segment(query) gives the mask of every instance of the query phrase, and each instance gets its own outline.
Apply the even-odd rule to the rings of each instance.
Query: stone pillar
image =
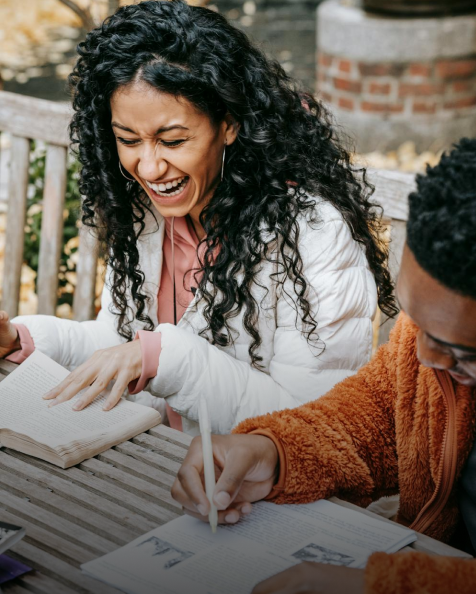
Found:
[[[362,152],[393,149],[406,140],[414,140],[419,151],[444,147],[464,136],[476,136],[476,15],[412,19],[381,16],[366,13],[355,3],[343,0],[325,0],[317,10],[318,70],[317,93],[328,105],[339,123],[355,138],[357,149]]]

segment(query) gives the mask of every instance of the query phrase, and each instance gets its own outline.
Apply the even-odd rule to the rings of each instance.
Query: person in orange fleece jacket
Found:
[[[464,139],[424,176],[417,176],[417,191],[410,195],[407,239],[397,285],[397,295],[402,311],[387,343],[381,347],[372,360],[355,375],[341,382],[322,398],[300,407],[246,420],[235,429],[235,435],[213,437],[214,459],[221,472],[214,495],[221,522],[232,523],[251,511],[251,502],[266,498],[278,503],[304,503],[334,495],[363,506],[383,496],[400,493],[400,506],[397,521],[426,534],[474,553],[476,542],[476,140]],[[463,594],[476,592],[476,561],[407,553],[394,554],[374,553],[364,570],[305,562],[255,586],[254,594],[280,593],[365,594],[446,594],[451,591]],[[195,438],[171,492],[189,514],[206,520],[209,506],[202,483],[203,464],[200,440]]]

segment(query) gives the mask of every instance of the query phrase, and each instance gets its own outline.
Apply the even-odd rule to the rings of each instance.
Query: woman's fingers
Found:
[[[196,504],[192,502],[181,485],[177,480],[172,489],[173,496],[180,504],[182,501],[182,508],[185,513],[203,521],[208,522],[209,504],[206,508],[200,504]],[[233,524],[239,521],[242,516],[249,514],[252,510],[252,505],[250,502],[242,501],[240,502],[233,502],[226,510],[218,511],[218,522],[224,524]]]
[[[116,373],[112,372],[102,372],[93,382],[90,386],[77,400],[72,407],[74,411],[79,411],[83,409],[87,406],[98,396],[106,389],[110,381],[114,379]]]
[[[104,404],[103,410],[109,410],[117,404],[130,381],[140,376],[142,365],[142,356],[140,344],[136,341],[97,351],[91,358],[76,369],[61,383],[42,397],[47,400],[51,400],[50,406],[56,405],[69,400],[85,389],[84,393],[74,403],[73,410],[82,410],[106,389],[111,381],[116,380],[114,385]]]
[[[175,481],[171,491],[172,495],[182,506],[188,510],[193,511],[197,510],[201,515],[205,516],[208,514],[210,506],[204,488],[202,481],[203,469],[203,460],[201,439],[197,437],[192,441],[184,462],[179,470]]]
[[[120,373],[115,381],[114,385],[104,403],[103,408],[104,411],[108,411],[112,409],[119,402],[131,379],[136,379],[130,377],[130,374]]]
[[[82,366],[73,372],[64,380],[53,389],[44,395],[42,399],[51,400],[50,407],[66,401],[74,397],[82,390],[91,384],[96,378],[98,373],[95,367],[84,368]]]
[[[266,497],[271,490],[275,480],[278,458],[277,450],[272,440],[261,435],[230,435],[226,436],[212,436],[214,460],[219,475],[213,498],[219,512],[219,521],[234,522],[240,517],[233,514],[226,521],[226,512],[242,503],[257,501]],[[209,510],[209,504],[203,483],[203,456],[201,439],[194,438],[172,489],[172,496],[185,508],[191,512],[206,517]]]
[[[218,522],[221,524],[236,524],[242,517],[250,514],[252,510],[252,504],[248,502],[233,503],[228,510],[218,512]],[[198,512],[183,507],[183,510],[186,514],[205,522],[209,521],[208,515],[203,515]]]
[[[75,395],[80,391],[92,383],[97,376],[97,371],[99,371],[99,367],[95,365],[95,360],[92,358],[87,361],[78,367],[72,372],[60,383],[51,390],[44,394],[42,398],[46,400],[52,400],[63,394],[67,389],[70,396],[65,400],[69,399]]]
[[[238,446],[229,448],[226,457],[226,463],[218,480],[214,492],[213,499],[219,511],[227,509],[231,502],[235,499],[250,471],[255,465],[255,459],[254,452]]]

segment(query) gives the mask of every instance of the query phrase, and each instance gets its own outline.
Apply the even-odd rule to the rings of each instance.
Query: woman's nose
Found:
[[[163,177],[167,171],[168,165],[166,160],[162,158],[159,151],[148,150],[143,152],[137,167],[137,171],[140,177],[148,181],[153,182]]]

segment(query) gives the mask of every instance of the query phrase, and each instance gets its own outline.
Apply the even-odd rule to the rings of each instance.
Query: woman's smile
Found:
[[[182,201],[186,201],[191,187],[189,176],[183,176],[172,181],[153,183],[145,181],[145,183],[149,191],[148,193],[152,201],[157,203],[159,205],[168,205],[177,204]]]

